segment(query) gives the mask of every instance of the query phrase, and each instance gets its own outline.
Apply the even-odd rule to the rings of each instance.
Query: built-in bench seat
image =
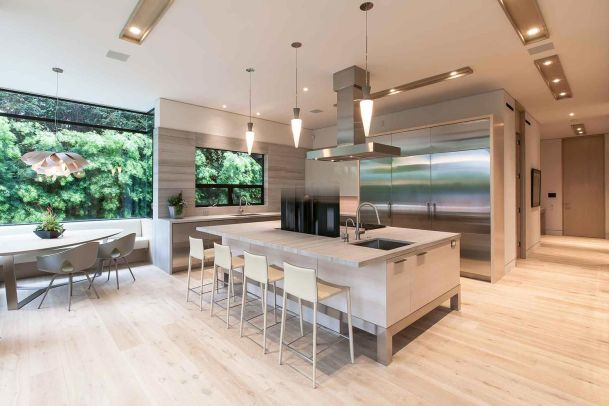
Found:
[[[132,233],[136,233],[135,248],[134,252],[130,257],[135,261],[150,260],[149,250],[153,233],[153,224],[151,219],[117,219],[115,220],[97,220],[87,221],[65,222],[63,224],[66,230],[105,229],[121,229],[123,230],[116,238]],[[35,267],[36,255],[26,255],[15,256],[15,265],[23,265],[17,268],[18,273],[22,276],[31,275]],[[33,234],[36,224],[30,224],[26,225],[12,225],[0,226],[0,236],[8,236],[16,234],[26,234],[31,233],[33,238],[39,238]],[[0,280],[3,278],[0,273]]]

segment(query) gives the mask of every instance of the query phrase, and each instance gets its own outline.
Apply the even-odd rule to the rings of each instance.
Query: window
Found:
[[[13,224],[38,222],[46,208],[50,206],[62,221],[76,220],[150,217],[152,213],[152,132],[154,120],[153,114],[120,109],[59,99],[57,135],[54,132],[55,98],[0,89],[0,224]],[[84,178],[72,176],[54,178],[38,175],[20,160],[21,155],[32,150],[61,151],[75,151],[91,163],[84,170]]]
[[[196,185],[196,194],[195,201],[197,207],[214,206],[238,206],[241,198],[245,198],[250,205],[264,205],[264,154],[249,154],[242,152],[204,148],[197,148],[195,159]]]

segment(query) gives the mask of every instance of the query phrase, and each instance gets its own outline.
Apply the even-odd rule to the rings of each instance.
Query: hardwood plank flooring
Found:
[[[97,300],[80,285],[75,290],[71,313],[66,311],[67,289],[62,287],[50,292],[42,310],[37,310],[38,300],[19,311],[7,312],[3,290],[0,295],[0,405],[84,405],[295,404],[484,404],[503,405],[526,404],[609,404],[609,247],[592,239],[587,250],[585,242],[545,238],[527,261],[521,261],[515,269],[496,284],[462,278],[463,305],[461,312],[449,312],[447,303],[396,336],[394,362],[386,368],[373,361],[374,341],[361,331],[356,336],[356,365],[348,363],[348,344],[344,341],[328,347],[335,338],[320,333],[321,348],[328,348],[319,355],[318,389],[312,389],[307,376],[311,366],[287,350],[285,366],[278,365],[278,325],[270,328],[267,339],[269,352],[263,356],[258,332],[248,325],[243,339],[238,336],[238,306],[232,310],[231,329],[226,329],[223,310],[218,307],[218,317],[210,317],[207,300],[201,313],[198,308],[198,296],[190,295],[194,303],[185,303],[185,272],[170,276],[148,264],[133,268],[138,281],[132,282],[128,272],[121,271],[121,289],[116,291],[114,280],[96,282],[101,299]],[[288,322],[288,338],[298,338],[298,322],[296,318]],[[254,301],[246,307],[249,316],[260,313],[260,305]],[[311,340],[308,334],[296,344],[306,351]],[[260,316],[251,321],[260,326]]]

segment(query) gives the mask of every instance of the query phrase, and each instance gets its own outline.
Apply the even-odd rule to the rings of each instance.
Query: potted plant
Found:
[[[173,195],[168,198],[168,204],[169,214],[170,218],[182,218],[184,208],[186,204],[185,200],[183,199],[182,192],[178,193],[180,194]]]
[[[57,218],[53,212],[52,207],[49,206],[46,213],[43,216],[42,222],[36,228],[34,232],[37,236],[43,239],[52,239],[60,237],[63,233],[65,231],[63,225],[59,222]]]

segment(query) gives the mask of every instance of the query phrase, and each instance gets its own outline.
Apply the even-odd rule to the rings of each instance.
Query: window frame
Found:
[[[195,178],[195,207],[234,207],[239,206],[239,202],[233,202],[233,193],[234,189],[261,189],[261,203],[254,203],[248,202],[249,205],[254,206],[261,206],[265,205],[265,192],[266,186],[265,182],[266,176],[266,155],[261,153],[252,153],[261,156],[262,181],[262,185],[242,184],[222,184],[218,183],[212,184],[202,184],[196,183],[196,175]],[[227,189],[227,204],[212,204],[214,205],[197,204],[196,197],[196,192],[200,189]],[[197,146],[195,150],[207,150],[211,150],[234,153],[247,154],[245,151],[233,150],[201,146]],[[196,164],[195,166],[195,174],[196,172]]]

